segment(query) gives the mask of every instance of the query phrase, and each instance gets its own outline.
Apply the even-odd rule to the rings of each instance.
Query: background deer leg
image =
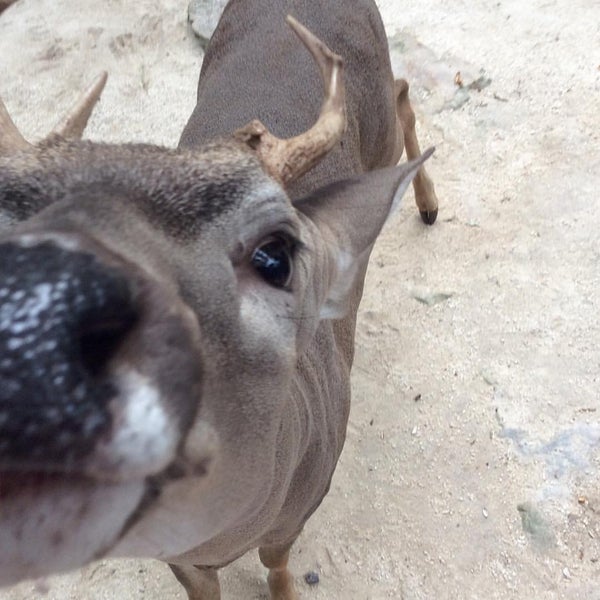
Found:
[[[189,600],[220,600],[221,596],[217,569],[208,567],[185,566],[169,564],[170,567],[178,580],[184,587],[188,595]]]
[[[297,600],[298,597],[295,591],[292,576],[287,568],[290,548],[295,540],[294,540],[287,545],[264,547],[259,548],[259,556],[262,563],[265,567],[269,569],[268,581],[271,600]]]
[[[395,81],[396,97],[396,113],[403,133],[407,159],[412,160],[421,155],[415,129],[415,115],[410,103],[408,94],[409,88],[407,81],[403,79]],[[416,203],[418,207],[423,221],[430,226],[435,222],[438,211],[438,203],[433,183],[422,165],[413,181]]]

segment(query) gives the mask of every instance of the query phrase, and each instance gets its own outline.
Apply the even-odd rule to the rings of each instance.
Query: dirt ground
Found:
[[[374,251],[358,327],[353,406],[347,444],[330,493],[293,550],[291,563],[303,599],[600,599],[600,320],[600,211],[596,205],[600,188],[600,5],[596,0],[379,1],[391,42],[395,71],[410,78],[422,147],[435,143],[437,151],[429,166],[442,206],[434,228],[422,226],[409,193],[400,214],[386,231]],[[21,0],[0,17],[0,91],[19,126],[33,139],[46,131],[95,73],[106,68],[112,76],[87,134],[94,140],[143,141],[174,145],[193,105],[201,50],[186,21],[187,0]],[[148,561],[101,562],[69,575],[19,585],[0,593],[0,600],[185,598],[165,565]],[[254,553],[222,571],[224,598],[266,598],[265,572]],[[311,570],[319,573],[320,583],[308,587],[302,576]]]

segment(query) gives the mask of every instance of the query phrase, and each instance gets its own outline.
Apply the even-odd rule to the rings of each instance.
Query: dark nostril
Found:
[[[79,335],[80,357],[83,368],[95,378],[104,374],[106,367],[128,334],[134,326],[137,319],[133,311],[127,311],[124,315],[92,323],[84,324]]]
[[[139,314],[133,295],[132,283],[122,274],[100,266],[100,268],[92,269],[88,268],[85,275],[80,275],[84,292],[76,295],[80,297],[76,300],[78,317],[73,331],[78,361],[87,374],[96,377],[104,373],[108,364],[137,322]]]

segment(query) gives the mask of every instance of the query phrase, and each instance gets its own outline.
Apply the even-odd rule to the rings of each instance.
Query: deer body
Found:
[[[229,2],[205,55],[198,88],[197,105],[182,135],[180,145],[187,148],[197,147],[215,137],[227,134],[254,118],[267,122],[274,135],[289,137],[307,129],[316,120],[322,100],[322,91],[316,67],[309,54],[301,51],[291,31],[280,27],[287,14],[292,14],[344,59],[348,124],[342,143],[332,151],[306,176],[295,183],[287,192],[293,197],[305,195],[326,184],[366,171],[395,164],[397,137],[394,85],[385,31],[374,2],[362,0],[348,4],[323,0],[311,2],[275,2],[268,0],[257,0],[250,9],[248,2]],[[233,48],[230,43],[231,38],[237,41]],[[307,77],[297,77],[301,72]]]
[[[412,115],[404,87],[395,88],[383,26],[374,2],[231,0],[205,55],[198,90],[198,104],[175,151],[145,146],[108,146],[56,138],[31,149],[0,113],[0,211],[0,318],[1,377],[6,392],[0,392],[0,541],[0,584],[75,567],[102,555],[148,556],[167,560],[193,600],[219,599],[216,569],[257,546],[269,574],[272,598],[291,600],[296,597],[286,567],[288,550],[327,492],[344,440],[349,409],[355,321],[370,251],[383,224],[413,177],[430,183],[421,166],[426,156],[395,169],[407,134],[415,153],[414,122],[404,132],[401,119]],[[317,61],[330,90],[319,118],[323,94],[313,62],[283,21],[290,13],[345,60],[346,112],[338,60],[318,41],[294,27]],[[241,128],[257,118],[282,140],[300,135],[304,141],[274,142],[276,148],[294,147],[279,163],[267,153],[272,140],[257,123]],[[418,206],[432,223],[437,207],[432,189],[426,188]],[[32,310],[39,321],[52,324],[41,331],[22,316]],[[328,127],[336,132],[325,149],[315,150]],[[22,443],[12,441],[19,430],[27,432]]]

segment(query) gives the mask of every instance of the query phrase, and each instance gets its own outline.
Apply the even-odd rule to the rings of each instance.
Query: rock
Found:
[[[525,502],[517,505],[517,509],[520,514],[523,529],[538,548],[546,550],[556,544],[556,539],[549,522],[547,522],[538,509],[530,502]]]
[[[318,584],[320,579],[319,578],[319,574],[314,571],[309,571],[304,575],[304,579],[307,584],[311,586]]]
[[[453,292],[434,292],[425,288],[414,288],[410,293],[413,298],[419,302],[428,306],[432,306],[445,301],[455,296]]]
[[[205,49],[217,25],[224,8],[228,0],[191,0],[188,9],[188,18],[194,32],[199,39],[203,48]]]

